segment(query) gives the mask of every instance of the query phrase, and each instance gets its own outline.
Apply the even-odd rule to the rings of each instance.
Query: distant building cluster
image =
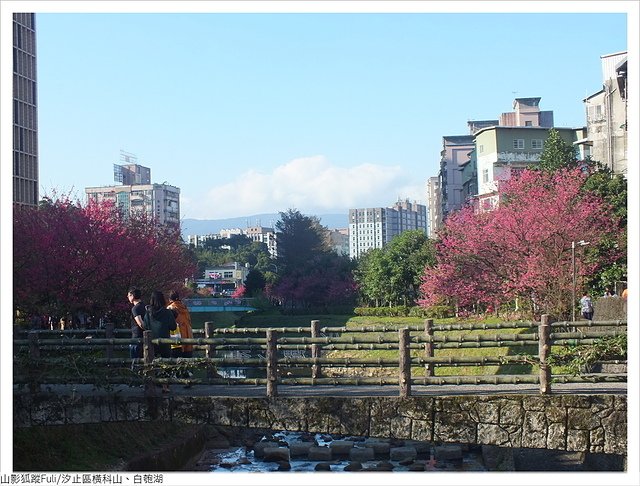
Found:
[[[244,235],[256,242],[264,243],[267,247],[269,253],[272,258],[278,257],[276,234],[274,228],[256,225],[243,228],[221,229],[218,233],[214,233],[203,235],[188,235],[187,240],[190,245],[196,248],[201,247],[209,240],[227,239],[234,235]],[[327,230],[326,237],[328,245],[332,250],[341,255],[349,255],[349,246],[348,231],[345,227],[344,229],[337,229]]]
[[[471,205],[479,211],[489,211],[496,207],[499,184],[509,179],[518,172],[538,162],[551,128],[555,128],[564,141],[574,146],[578,159],[583,160],[589,157],[606,165],[615,173],[627,176],[627,51],[601,56],[603,77],[603,88],[584,99],[586,115],[586,126],[575,128],[555,127],[553,111],[540,111],[539,104],[541,98],[516,98],[513,103],[514,112],[502,113],[499,119],[467,121],[469,135],[443,136],[439,173],[428,179],[426,185],[426,197],[429,217],[428,232],[431,237],[442,227],[448,215],[466,205]]]
[[[269,253],[274,259],[277,255],[277,246],[274,228],[257,225],[255,226],[249,226],[244,229],[238,228],[220,230],[219,233],[212,233],[204,235],[188,235],[187,238],[188,243],[195,248],[202,247],[208,241],[212,240],[227,239],[234,235],[243,235],[255,242],[264,243],[267,247]]]

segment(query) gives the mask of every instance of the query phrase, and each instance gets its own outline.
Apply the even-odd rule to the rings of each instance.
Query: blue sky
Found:
[[[45,13],[37,15],[40,176],[42,192],[71,192],[83,197],[84,187],[112,184],[112,163],[119,163],[120,149],[136,154],[140,164],[151,167],[153,182],[167,182],[182,188],[182,218],[212,219],[282,211],[292,206],[310,214],[345,212],[351,207],[388,206],[401,197],[425,202],[425,179],[437,174],[442,136],[466,134],[469,119],[495,119],[511,109],[514,97],[541,97],[541,110],[554,110],[556,126],[584,126],[583,98],[602,87],[600,55],[627,49],[627,19],[624,13],[335,13],[235,13],[92,13]]]

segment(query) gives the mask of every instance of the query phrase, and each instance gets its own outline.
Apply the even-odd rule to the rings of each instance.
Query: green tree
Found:
[[[576,150],[573,146],[562,139],[559,132],[555,129],[551,128],[547,139],[544,144],[538,167],[542,170],[552,172],[562,168],[574,168],[577,164]]]
[[[247,246],[251,245],[252,241],[249,237],[243,234],[231,234],[227,240],[226,238],[226,243],[230,248],[230,249],[234,251]]]
[[[306,216],[294,209],[290,209],[285,212],[280,212],[280,220],[275,224],[278,253],[277,264],[280,275],[285,275],[293,271],[298,271],[313,263],[317,258],[329,251],[325,236],[326,228],[321,225],[319,219],[314,216]]]
[[[418,297],[421,280],[425,267],[435,265],[435,251],[432,243],[421,230],[413,230],[404,232],[393,238],[386,248],[387,257],[390,264],[390,281],[392,292],[392,298],[395,304],[414,305]]]
[[[377,306],[388,305],[414,305],[418,297],[421,278],[426,266],[433,266],[435,262],[435,252],[433,244],[421,230],[413,230],[404,232],[393,238],[387,246],[381,249],[373,249],[366,253],[359,259],[355,273],[355,279],[358,285],[361,301]]]
[[[249,297],[254,297],[261,293],[265,289],[266,281],[264,275],[260,271],[256,269],[252,269],[247,275],[244,283],[245,291],[245,295]]]
[[[280,213],[280,219],[276,224],[276,238],[278,250],[277,267],[277,279],[268,285],[266,291],[267,295],[277,300],[285,307],[320,307],[338,304],[348,304],[353,301],[354,293],[353,270],[350,260],[331,251],[328,241],[326,228],[321,225],[317,217],[303,215],[295,209]]]
[[[627,249],[626,245],[627,237],[627,181],[621,174],[616,174],[608,167],[598,162],[587,160],[590,173],[583,186],[583,191],[595,194],[604,200],[609,206],[612,215],[618,222],[617,231],[606,236],[598,245],[584,247],[588,257],[592,262],[606,260],[611,263],[604,266],[587,280],[586,285],[591,291],[593,295],[602,295],[607,287],[614,288],[616,282],[627,280]]]
[[[377,307],[382,306],[389,302],[391,297],[391,288],[388,276],[389,266],[385,252],[381,249],[375,248],[366,252],[358,259],[357,266],[354,272],[354,278],[358,286],[358,290],[361,302]]]

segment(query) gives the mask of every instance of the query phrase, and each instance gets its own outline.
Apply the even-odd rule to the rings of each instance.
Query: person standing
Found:
[[[152,335],[152,339],[165,339],[170,338],[170,333],[177,328],[176,320],[172,311],[167,308],[167,304],[163,293],[159,291],[153,291],[150,298],[150,303],[146,307],[146,312],[144,318],[144,329],[151,330]],[[163,358],[171,358],[171,344],[160,343],[154,346],[154,356],[159,356]],[[168,384],[163,384],[163,393],[170,392]]]
[[[587,292],[585,292],[580,300],[582,314],[585,319],[591,321],[593,318],[594,310],[592,301]]]
[[[170,295],[170,301],[168,308],[174,312],[178,326],[175,335],[180,337],[189,339],[193,338],[192,324],[190,314],[185,304],[180,299],[179,293],[174,290]],[[191,358],[193,355],[193,345],[190,344],[176,345],[171,344],[171,354],[173,358],[183,357],[184,358]]]
[[[132,316],[131,321],[131,325],[132,339],[141,339],[143,334],[144,325],[145,305],[141,298],[141,292],[139,288],[133,287],[129,289],[127,296],[129,301],[133,305],[131,312]],[[130,359],[142,358],[142,345],[139,343],[130,345]]]

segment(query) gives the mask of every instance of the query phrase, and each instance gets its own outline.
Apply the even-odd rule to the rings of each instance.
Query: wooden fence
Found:
[[[548,316],[542,316],[541,322],[525,322],[486,324],[434,324],[433,319],[426,319],[423,326],[321,327],[318,320],[311,321],[310,327],[294,328],[215,328],[212,322],[205,323],[204,337],[152,340],[150,331],[145,331],[143,339],[117,337],[130,330],[114,330],[111,324],[103,330],[31,331],[23,338],[14,339],[14,384],[27,384],[34,390],[47,383],[90,383],[107,386],[117,383],[144,384],[149,388],[162,383],[194,385],[202,384],[255,385],[266,386],[266,395],[272,397],[278,395],[278,385],[396,385],[402,398],[410,396],[412,385],[491,384],[539,384],[540,394],[550,394],[553,382],[626,382],[626,373],[591,373],[586,370],[572,374],[552,375],[551,350],[559,346],[578,347],[598,343],[602,338],[626,335],[626,321],[550,322]],[[501,365],[523,364],[539,368],[537,373],[475,375],[436,375],[436,368]],[[171,359],[153,357],[153,344],[169,342],[194,345],[196,357]],[[524,350],[518,355],[472,356],[438,356],[438,349],[505,348]],[[365,351],[390,350],[394,356],[377,358],[327,357],[329,351]],[[364,376],[347,373],[355,368],[397,368],[397,376]],[[244,368],[262,373],[260,377],[223,377],[217,371],[225,368]],[[144,358],[132,360],[122,356],[130,344],[143,344]],[[223,353],[246,353],[243,357],[215,357]],[[328,376],[329,369],[345,371],[342,376]],[[453,335],[451,331],[467,331],[471,333]],[[194,336],[202,336],[202,330],[194,330]],[[291,370],[305,375],[295,377]],[[476,335],[471,331],[486,331]],[[626,360],[614,363],[626,365]]]

